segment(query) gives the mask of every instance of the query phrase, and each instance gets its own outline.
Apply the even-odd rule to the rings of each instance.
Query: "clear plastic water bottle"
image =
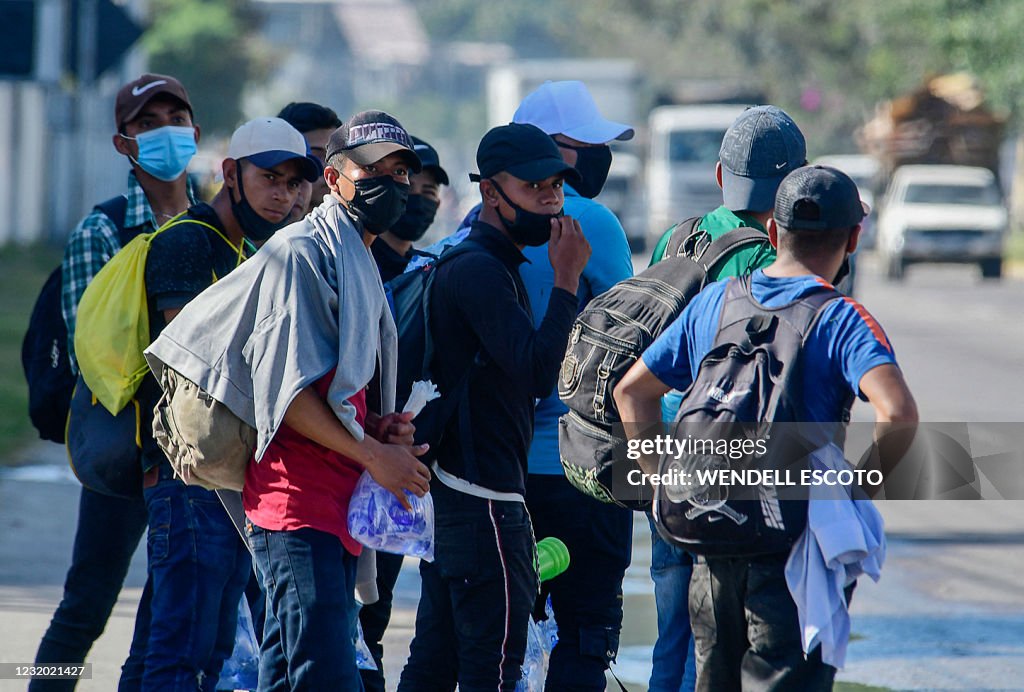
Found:
[[[434,513],[432,499],[429,493],[421,497],[405,492],[412,509],[407,511],[392,493],[377,483],[364,471],[350,500],[348,515],[348,530],[355,540],[372,549],[416,557],[431,561],[433,556]]]

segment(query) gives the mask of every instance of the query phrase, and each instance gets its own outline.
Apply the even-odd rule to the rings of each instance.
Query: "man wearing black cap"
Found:
[[[578,304],[575,292],[591,250],[574,219],[562,215],[562,180],[578,181],[577,171],[564,162],[553,140],[533,125],[514,124],[492,129],[483,137],[476,155],[483,208],[466,241],[473,249],[439,267],[433,287],[430,322],[437,353],[432,367],[439,390],[451,392],[463,381],[468,389],[465,401],[455,412],[437,452],[431,489],[435,505],[435,562],[421,562],[422,588],[412,649],[399,686],[401,692],[459,688],[466,691],[515,689],[524,659],[528,618],[537,594],[533,533],[524,502],[528,450],[531,438],[534,400],[551,392]],[[524,260],[521,248],[548,243],[554,283],[544,319],[536,330],[518,268]]]
[[[330,135],[343,124],[334,110],[320,104],[308,102],[292,102],[285,106],[276,117],[284,119],[302,134],[306,141],[311,154],[324,163],[326,162],[326,148]],[[300,203],[293,211],[292,220],[296,221],[322,203],[325,195],[330,194],[325,181],[321,176],[310,185],[306,186],[300,194]]]
[[[426,233],[432,223],[441,204],[440,185],[449,185],[449,177],[440,164],[438,153],[429,143],[412,136],[415,149],[422,162],[422,171],[410,175],[410,190],[404,214],[370,246],[381,273],[382,280],[386,283],[405,271],[411,258],[419,254],[412,245]]]
[[[153,230],[197,201],[185,170],[195,152],[201,129],[194,123],[191,103],[183,84],[169,75],[145,74],[123,86],[115,98],[113,147],[131,163],[126,192],[93,208],[69,236],[62,265],[62,310],[68,333],[67,349],[72,371],[77,374],[77,363],[74,357],[74,340],[78,302],[91,280],[124,243],[136,235]],[[62,600],[40,644],[35,664],[82,663],[95,640],[100,636],[120,592],[129,564],[146,526],[146,509],[141,497],[126,499],[101,494],[83,486],[71,565],[66,578]],[[73,690],[74,680],[32,680],[30,690]]]
[[[837,666],[841,666],[846,641],[839,638],[844,628],[832,621],[845,615],[852,584],[842,594],[843,574],[830,574],[829,586],[816,590],[807,583],[792,590],[817,606],[794,601],[786,578],[797,551],[746,556],[697,558],[690,581],[689,602],[697,655],[697,689],[704,691],[752,689],[831,690]],[[796,169],[782,180],[766,230],[778,257],[767,267],[752,272],[748,296],[766,308],[782,308],[813,293],[832,288],[829,282],[856,247],[866,209],[851,178],[836,169],[816,166]],[[865,308],[847,297],[826,304],[800,350],[801,373],[793,399],[802,405],[795,420],[842,426],[855,394],[868,401],[875,410],[878,439],[888,431],[890,424],[912,424],[917,422],[917,408],[896,361],[887,335]],[[671,387],[685,392],[715,342],[723,304],[739,280],[729,279],[709,285],[649,348],[614,390],[615,402],[624,421],[651,421],[660,418],[660,399]],[[810,650],[808,632],[826,632],[820,645]],[[809,613],[825,613],[827,621],[808,621]],[[821,605],[823,601],[835,606],[834,611]]]

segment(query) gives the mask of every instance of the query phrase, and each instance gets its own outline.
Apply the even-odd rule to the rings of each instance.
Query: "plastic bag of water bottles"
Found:
[[[545,605],[545,609],[546,619],[540,621],[537,625],[541,639],[542,647],[549,657],[551,653],[558,641],[557,626],[554,615],[550,595],[548,595]]]
[[[237,619],[235,644],[231,656],[223,663],[216,689],[225,690],[257,690],[259,659],[259,646],[256,639],[249,607],[244,595],[240,600]]]
[[[361,624],[357,619],[356,626],[356,635],[354,643],[355,647],[357,668],[361,670],[378,670],[378,667],[365,641]]]
[[[550,655],[557,640],[557,629],[549,596],[545,605],[546,619],[538,623],[531,616],[528,626],[526,654],[522,668],[522,677],[518,682],[514,692],[543,692]]]
[[[353,538],[362,544],[375,550],[406,555],[432,561],[434,553],[434,509],[430,492],[419,498],[405,490],[412,511],[406,510],[392,493],[379,484],[365,471],[360,478],[350,501],[348,515],[348,529]]]

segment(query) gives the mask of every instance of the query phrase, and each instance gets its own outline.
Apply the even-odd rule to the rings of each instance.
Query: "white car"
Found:
[[[890,182],[878,219],[878,248],[889,279],[902,279],[906,266],[913,263],[932,262],[970,263],[979,265],[984,278],[999,278],[1002,272],[1002,258],[1008,225],[1008,215],[1003,197],[994,174],[989,169],[952,165],[907,165],[897,169]]]

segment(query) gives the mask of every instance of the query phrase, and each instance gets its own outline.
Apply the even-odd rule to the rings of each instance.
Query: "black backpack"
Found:
[[[698,216],[678,224],[669,243],[666,258],[637,275],[621,282],[591,301],[577,318],[572,330],[558,382],[558,395],[570,411],[559,420],[559,446],[560,460],[567,479],[579,490],[599,500],[641,511],[650,509],[650,497],[624,482],[628,468],[615,460],[622,459],[623,436],[612,428],[621,422],[612,395],[614,388],[631,366],[708,282],[708,273],[724,256],[740,247],[768,242],[763,231],[751,228],[734,229],[712,242],[705,231],[697,230]]]
[[[23,340],[21,355],[23,368],[29,391],[29,416],[41,439],[64,444],[69,407],[76,380],[72,373],[67,349],[68,334],[62,313],[62,271],[59,265],[49,276],[39,294],[30,317],[28,328]],[[120,195],[95,206],[93,210],[103,212],[116,226],[122,246],[128,241],[124,227],[127,210],[127,197]]]
[[[396,390],[396,410],[401,411],[409,397],[411,386],[415,381],[431,379],[435,348],[429,324],[431,309],[431,294],[438,267],[458,256],[482,249],[474,241],[466,240],[447,248],[431,263],[397,276],[385,285],[385,292],[395,320],[398,334],[398,360]],[[440,398],[428,403],[415,420],[415,440],[417,444],[430,443],[430,450],[419,459],[428,464],[433,461],[448,423],[457,410],[461,412],[458,430],[461,439],[469,439],[468,405],[459,406],[467,399],[470,373],[483,362],[484,355],[479,351],[473,362],[450,390],[441,392]]]
[[[827,285],[801,299],[778,308],[765,308],[751,296],[749,276],[731,280],[725,291],[717,335],[685,395],[668,436],[682,445],[661,456],[658,473],[663,483],[655,489],[653,513],[658,531],[666,540],[696,554],[723,556],[747,556],[787,551],[807,526],[806,486],[802,486],[802,469],[810,468],[808,454],[842,432],[843,423],[802,423],[801,355],[804,344],[825,306],[841,295]],[[737,484],[736,478],[708,478],[711,473],[745,472],[751,470],[772,475],[755,477],[749,485]],[[852,396],[844,403],[847,414],[852,403]]]

